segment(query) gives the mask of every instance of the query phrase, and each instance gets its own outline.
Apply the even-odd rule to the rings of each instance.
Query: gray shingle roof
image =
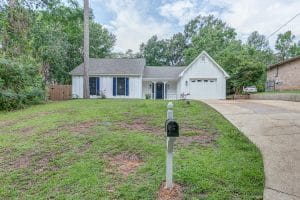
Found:
[[[100,59],[90,58],[89,75],[103,75],[101,74],[110,75],[142,75],[145,65],[145,59],[141,58],[137,59]],[[82,63],[71,71],[69,75],[83,75],[83,63]]]
[[[143,78],[145,79],[149,78],[150,79],[178,79],[179,75],[186,67],[187,66],[179,66],[181,67],[173,66],[146,66],[144,70],[144,73]]]

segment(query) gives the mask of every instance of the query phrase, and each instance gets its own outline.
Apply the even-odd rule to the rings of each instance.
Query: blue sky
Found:
[[[300,12],[300,0],[207,0],[90,0],[90,7],[93,9],[96,20],[107,28],[116,35],[117,39],[116,46],[114,51],[125,51],[128,49],[138,50],[140,44],[148,39],[155,34],[160,38],[167,38],[175,33],[183,30],[185,24],[199,14],[204,15],[213,14],[223,20],[237,30],[239,38],[243,40],[253,31],[256,30],[263,34],[268,35],[295,15]],[[280,32],[291,30],[296,36],[300,40],[300,15],[295,20],[283,28]],[[277,36],[274,36],[269,39],[272,46]],[[78,0],[82,4],[83,0]]]

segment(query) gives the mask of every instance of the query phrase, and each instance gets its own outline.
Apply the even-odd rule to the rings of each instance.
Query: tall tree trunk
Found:
[[[86,100],[87,99],[90,97],[89,94],[89,78],[88,74],[89,64],[89,0],[84,0],[84,68],[83,87],[83,96]]]

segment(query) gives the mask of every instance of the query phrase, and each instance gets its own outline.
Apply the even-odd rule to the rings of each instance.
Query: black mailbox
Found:
[[[166,131],[167,135],[167,137],[179,137],[179,126],[177,122],[173,120],[167,120],[165,126]]]

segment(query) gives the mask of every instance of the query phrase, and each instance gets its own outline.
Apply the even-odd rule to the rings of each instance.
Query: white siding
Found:
[[[129,98],[143,98],[142,95],[142,78],[140,77],[129,77]]]
[[[153,82],[149,81],[143,81],[142,84],[142,98],[145,99],[146,98],[146,94],[150,94],[150,96],[152,92],[150,86],[150,84]]]
[[[72,97],[75,98],[83,98],[83,76],[72,76]]]
[[[113,77],[115,76],[94,76],[93,74],[93,77],[99,77],[100,79],[100,90],[103,91],[107,98],[142,98],[142,80],[141,76],[125,76],[129,78],[129,96],[113,96]],[[81,76],[72,76],[72,92],[73,96],[74,94],[78,95],[79,98],[83,98],[83,77]],[[117,77],[121,77],[123,76],[119,76]],[[94,97],[97,98],[97,96]]]
[[[203,99],[225,99],[226,97],[226,81],[225,77],[223,73],[207,56],[203,55],[187,69],[181,78],[179,87],[181,92],[179,93],[191,93],[189,94],[191,95],[186,98],[198,99],[197,95],[195,94],[198,93],[199,95],[199,91],[195,91],[195,87],[191,87],[191,80],[194,79],[198,80],[199,79],[203,79],[201,80],[208,79],[212,79],[216,80],[216,86],[212,87],[199,87],[199,90],[203,89],[204,89],[208,90],[212,88],[216,88],[216,91],[213,93],[209,91],[205,91],[203,92],[209,94],[208,96],[200,97]],[[186,83],[187,80],[187,85]]]
[[[166,89],[167,95],[167,99],[172,100],[178,99],[179,97],[177,94],[177,82],[167,82],[167,91]]]

